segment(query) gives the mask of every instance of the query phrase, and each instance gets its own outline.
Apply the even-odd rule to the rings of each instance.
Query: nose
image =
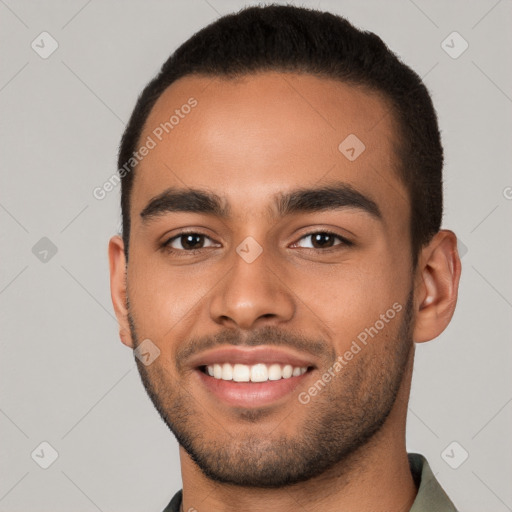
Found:
[[[241,329],[248,330],[267,325],[278,325],[290,321],[294,316],[296,309],[293,293],[280,276],[278,268],[271,264],[269,255],[264,251],[253,261],[245,259],[236,252],[233,256],[234,264],[229,273],[216,288],[216,292],[210,303],[210,314],[213,321],[225,327],[237,327]]]

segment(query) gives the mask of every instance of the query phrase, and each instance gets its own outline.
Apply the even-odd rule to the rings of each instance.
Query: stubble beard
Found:
[[[279,432],[279,426],[264,435],[257,426],[258,419],[266,416],[266,410],[245,411],[238,418],[242,423],[235,433],[228,432],[215,421],[216,410],[205,412],[203,408],[163,365],[145,365],[136,359],[141,379],[147,393],[162,419],[191,458],[210,480],[239,486],[261,488],[279,488],[306,481],[323,473],[336,465],[343,466],[343,462],[357,459],[357,454],[379,431],[390,414],[407,370],[407,365],[412,347],[412,320],[413,300],[411,291],[394,339],[388,339],[389,350],[379,351],[377,359],[371,349],[364,347],[338,376],[325,386],[308,405],[297,403],[296,407],[309,407],[307,419],[298,424],[293,436]],[[135,322],[129,312],[132,339],[138,345]]]

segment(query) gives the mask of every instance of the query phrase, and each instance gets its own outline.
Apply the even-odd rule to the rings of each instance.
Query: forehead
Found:
[[[389,105],[381,96],[364,88],[306,74],[268,72],[231,79],[207,76],[187,76],[175,82],[161,95],[149,115],[139,142],[139,147],[146,145],[151,148],[136,167],[131,207],[140,213],[147,201],[171,187],[187,187],[208,189],[227,199],[235,209],[255,212],[254,207],[263,207],[266,199],[280,192],[335,181],[343,182],[372,197],[381,207],[402,216],[407,213],[407,193],[396,173],[396,131]]]

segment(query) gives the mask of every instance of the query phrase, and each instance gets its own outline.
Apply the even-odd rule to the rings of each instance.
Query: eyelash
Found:
[[[203,250],[208,248],[193,249],[189,250],[171,248],[170,245],[174,240],[178,239],[182,236],[190,234],[195,235],[203,236],[211,239],[207,234],[196,231],[183,231],[169,239],[162,244],[161,248],[169,254],[180,256],[196,255]],[[323,234],[330,235],[338,239],[341,243],[335,245],[326,249],[316,248],[305,248],[305,249],[327,253],[338,250],[344,247],[349,247],[354,245],[354,243],[335,232],[328,230],[320,230],[307,233],[300,237],[299,241],[305,238],[318,234]]]

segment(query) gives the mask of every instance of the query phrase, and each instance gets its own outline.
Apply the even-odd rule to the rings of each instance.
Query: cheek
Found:
[[[312,317],[313,322],[321,321],[328,327],[333,338],[337,340],[338,350],[342,350],[362,332],[378,323],[377,328],[384,322],[386,332],[389,326],[394,324],[396,309],[400,309],[407,291],[403,277],[399,278],[389,267],[390,262],[383,258],[379,261],[366,262],[347,261],[336,266],[318,265],[313,269],[294,269],[293,273],[288,272],[286,283],[299,299],[298,305],[306,315]],[[381,315],[387,316],[382,321]]]
[[[130,305],[137,323],[139,337],[143,336],[156,340],[168,337],[172,331],[179,332],[190,325],[190,318],[197,320],[195,313],[202,303],[212,292],[221,274],[216,272],[212,272],[211,268],[207,271],[200,271],[198,266],[193,271],[190,266],[172,267],[166,264],[163,258],[155,256],[136,259],[134,254],[128,272]]]

